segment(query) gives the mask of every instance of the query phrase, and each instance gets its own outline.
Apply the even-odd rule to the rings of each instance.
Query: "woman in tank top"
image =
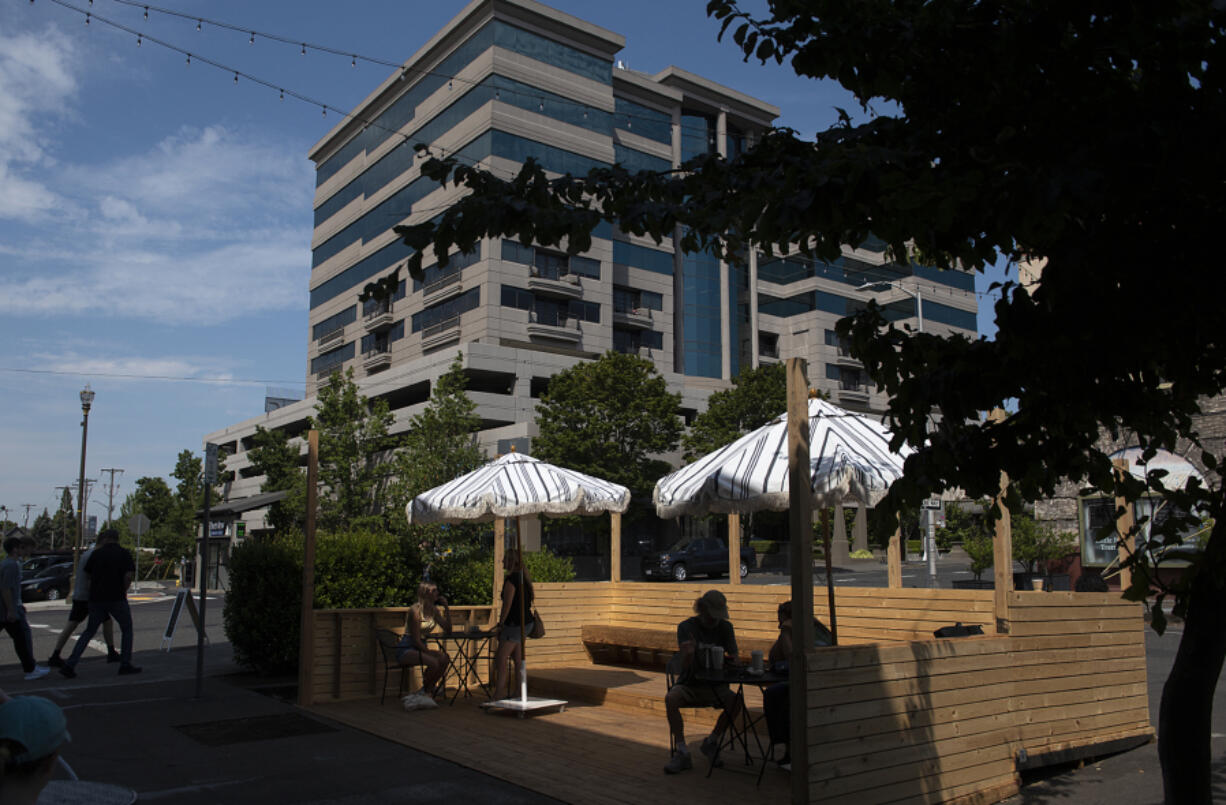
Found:
[[[509,659],[514,661],[514,667],[518,669],[523,657],[523,649],[521,641],[521,612],[523,613],[522,632],[525,636],[533,630],[532,610],[534,599],[533,585],[519,552],[509,548],[504,559],[505,578],[501,595],[501,612],[497,627],[499,631],[499,641],[495,659],[495,675],[494,700],[506,698],[510,680],[514,678],[514,671],[508,672],[507,664]],[[520,575],[521,569],[523,582],[521,590]]]
[[[426,641],[433,632],[449,632],[451,628],[448,603],[445,597],[439,593],[437,585],[431,582],[422,582],[418,588],[418,601],[409,608],[406,618],[404,635],[398,644],[397,659],[402,666],[421,664],[425,667],[422,690],[417,692],[432,696],[440,692],[435,689],[444,677],[450,661],[447,653],[441,646],[436,649],[429,648]]]

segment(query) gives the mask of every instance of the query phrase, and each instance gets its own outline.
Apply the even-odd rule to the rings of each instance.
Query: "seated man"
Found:
[[[719,748],[720,736],[736,712],[736,701],[728,686],[699,682],[696,678],[696,651],[699,645],[712,645],[722,647],[725,657],[734,660],[737,656],[737,646],[733,628],[729,620],[725,595],[715,590],[708,590],[694,604],[695,616],[680,623],[676,629],[681,661],[681,670],[673,687],[668,691],[665,701],[670,731],[675,739],[676,748],[664,770],[671,775],[692,767],[692,758],[684,737],[684,726],[680,708],[709,706],[723,709],[714,729],[702,742],[701,749],[704,755],[714,760]]]
[[[763,692],[764,715],[767,723],[770,745],[784,744],[784,755],[779,761],[779,765],[790,770],[790,726],[789,703],[790,690],[788,682],[780,682],[766,688]],[[770,649],[769,660],[771,670],[776,673],[787,674],[792,650],[792,602],[788,600],[780,604],[776,613],[780,631],[777,639]],[[813,618],[815,647],[829,646],[833,644],[833,635],[817,618]]]

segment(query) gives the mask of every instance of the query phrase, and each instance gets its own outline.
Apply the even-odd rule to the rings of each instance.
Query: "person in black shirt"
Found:
[[[681,670],[674,685],[668,692],[665,699],[668,724],[675,742],[675,749],[665,769],[665,773],[674,774],[692,767],[692,759],[684,737],[684,725],[680,708],[709,706],[723,709],[712,732],[701,743],[701,752],[714,761],[719,749],[719,737],[735,713],[736,700],[728,686],[699,682],[695,675],[697,669],[696,654],[699,647],[717,646],[722,648],[725,658],[735,660],[738,655],[734,630],[729,620],[725,595],[716,590],[709,590],[696,600],[694,607],[696,615],[680,623],[677,630]]]
[[[119,625],[122,632],[119,675],[139,673],[142,669],[132,664],[133,634],[132,623],[126,592],[135,577],[135,565],[129,551],[118,544],[118,531],[107,528],[98,535],[98,546],[80,571],[90,574],[89,620],[72,653],[60,669],[60,673],[69,679],[76,676],[75,668],[91,639],[108,615]]]
[[[507,663],[510,658],[518,669],[523,657],[523,648],[521,640],[521,623],[523,636],[532,633],[534,625],[533,617],[534,592],[531,579],[523,563],[521,554],[517,550],[509,549],[504,558],[505,579],[501,595],[501,612],[497,626],[500,631],[495,663],[494,699],[499,700],[507,697],[510,681],[507,671]]]

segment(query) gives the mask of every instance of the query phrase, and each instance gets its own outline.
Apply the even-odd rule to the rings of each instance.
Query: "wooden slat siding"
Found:
[[[1008,596],[1012,635],[821,649],[810,653],[808,682],[811,801],[832,802],[950,801],[988,801],[1014,790],[1013,759],[1022,747],[1032,756],[1153,734],[1149,723],[1142,620],[1138,607],[1109,594],[1015,592]]]

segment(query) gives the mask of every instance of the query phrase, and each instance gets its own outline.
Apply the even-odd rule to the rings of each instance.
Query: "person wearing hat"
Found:
[[[712,732],[703,740],[700,749],[711,761],[715,761],[719,750],[720,736],[736,713],[736,700],[728,686],[699,682],[696,677],[698,647],[721,646],[725,658],[736,659],[737,645],[733,627],[729,619],[725,595],[716,590],[709,590],[696,600],[694,607],[695,615],[678,624],[677,632],[681,669],[673,686],[666,695],[665,702],[669,729],[675,741],[675,749],[664,771],[673,774],[692,768],[692,757],[685,741],[683,719],[680,711],[682,707],[711,707],[723,709]]]
[[[0,706],[0,799],[6,805],[24,805],[36,803],[40,793],[52,777],[62,744],[69,740],[64,714],[58,706],[49,700],[35,696],[20,696],[4,701]]]

